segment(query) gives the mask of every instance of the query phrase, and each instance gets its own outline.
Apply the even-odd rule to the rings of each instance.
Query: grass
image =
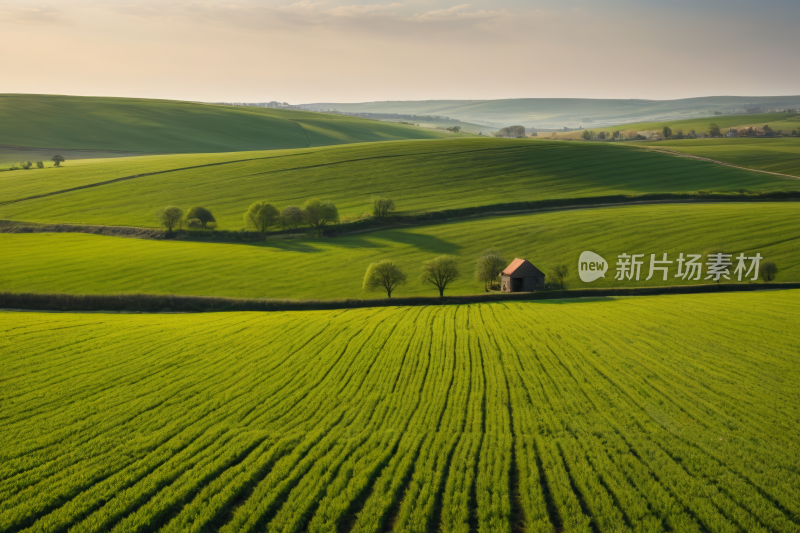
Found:
[[[763,204],[710,204],[634,206],[467,219],[431,226],[399,228],[325,239],[282,239],[253,244],[226,244],[128,239],[81,234],[0,234],[0,246],[6,259],[0,275],[0,291],[51,293],[153,293],[262,298],[325,299],[356,297],[385,297],[385,292],[362,293],[362,278],[369,263],[391,258],[409,273],[410,283],[396,289],[395,296],[437,295],[435,287],[418,285],[415,279],[423,261],[445,253],[457,256],[463,276],[447,290],[446,295],[483,293],[482,284],[472,279],[475,258],[485,249],[498,246],[509,263],[515,257],[527,258],[545,272],[551,265],[563,262],[570,268],[567,288],[580,288],[710,283],[704,279],[697,282],[674,277],[678,267],[674,262],[667,282],[657,275],[647,282],[650,255],[667,253],[673,262],[679,254],[701,254],[720,248],[726,253],[758,253],[781,268],[776,281],[800,281],[800,262],[796,253],[800,235],[796,221],[800,213],[800,203],[791,202]],[[577,277],[578,257],[585,249],[601,254],[610,265],[607,277],[586,285]],[[617,254],[647,254],[640,281],[614,281]]]
[[[0,145],[60,149],[82,149],[138,152],[177,153],[189,152],[194,153],[254,150],[280,149],[402,139],[427,139],[443,137],[447,134],[410,126],[336,115],[288,110],[225,106],[166,100],[39,95],[0,94]]]
[[[420,212],[530,200],[594,197],[604,195],[684,191],[799,190],[800,182],[790,179],[772,177],[694,160],[638,150],[632,147],[595,143],[535,142],[526,140],[465,138],[445,141],[414,141],[366,144],[288,151],[187,156],[156,156],[87,163],[68,168],[0,173],[0,198],[6,201],[139,173],[186,168],[13,204],[0,205],[0,219],[49,223],[60,222],[153,227],[157,222],[153,215],[158,208],[171,204],[182,206],[204,205],[213,211],[221,229],[241,229],[243,212],[254,200],[267,200],[281,208],[289,203],[299,205],[315,195],[335,202],[343,216],[359,216],[370,211],[373,195],[391,196],[400,212]],[[202,168],[190,168],[202,164],[213,164]]]
[[[744,167],[791,175],[800,177],[800,138],[717,138],[709,139],[663,141],[647,145],[666,148],[676,151],[721,161]]]
[[[770,125],[775,131],[783,129],[784,133],[789,133],[800,126],[800,114],[774,113],[763,113],[759,114],[724,115],[668,121],[633,123],[600,128],[596,131],[662,131],[665,126],[669,126],[675,134],[681,128],[687,135],[692,129],[699,133],[707,131],[711,123],[717,124],[724,133],[733,128],[747,127],[751,126],[761,128],[766,124]]]
[[[800,347],[798,291],[670,296],[596,300],[303,312],[152,315],[0,312],[0,349],[3,353],[0,494],[0,531],[22,530],[220,532],[283,531],[453,531],[475,529],[503,533],[514,531],[794,531],[800,510],[800,461],[797,454],[800,364],[796,356]]]

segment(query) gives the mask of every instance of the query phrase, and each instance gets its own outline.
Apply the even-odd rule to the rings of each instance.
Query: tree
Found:
[[[566,279],[569,270],[567,265],[562,263],[558,265],[551,267],[549,274],[554,281],[559,285],[562,290],[564,289],[564,280]]]
[[[774,132],[770,126],[769,125],[765,125],[763,128],[763,130],[765,134],[765,136],[773,136]]]
[[[338,211],[334,204],[330,202],[324,202],[316,197],[305,202],[303,209],[306,221],[310,225],[317,228],[318,233],[318,237],[322,237],[322,228],[328,224],[333,223],[337,223],[339,219]]]
[[[682,129],[678,129],[676,133],[676,137],[679,139],[683,139],[684,137],[684,133]]]
[[[215,223],[216,221],[214,217],[211,212],[207,209],[203,207],[192,207],[186,212],[185,217],[188,221],[195,219],[199,220],[202,228],[206,229],[209,223]]]
[[[37,168],[41,169],[44,168],[44,163],[41,161],[37,161],[36,164]]]
[[[56,167],[60,167],[60,164],[66,160],[63,156],[56,154],[51,159],[54,163],[55,168]]]
[[[614,131],[612,134],[612,138],[615,139],[619,139],[620,137],[620,131]]]
[[[482,253],[479,257],[476,264],[475,276],[478,281],[483,281],[486,293],[494,282],[495,282],[506,264],[499,250],[491,248]]]
[[[708,134],[712,137],[716,137],[721,136],[721,132],[720,128],[717,124],[713,123],[712,122],[709,126]]]
[[[264,202],[255,202],[249,206],[247,211],[244,215],[244,220],[246,228],[253,228],[264,236],[268,227],[275,225],[279,216],[279,212],[272,204]]]
[[[607,133],[603,131],[602,131],[597,134],[598,139],[603,140],[605,140],[607,136]]]
[[[392,293],[396,287],[406,282],[407,278],[406,274],[396,265],[390,260],[386,259],[379,262],[370,264],[366,272],[363,284],[363,289],[367,291],[371,291],[382,287],[387,293],[387,297],[391,298]]]
[[[455,133],[459,133],[461,129],[461,127],[459,126],[455,126],[452,128]]]
[[[765,282],[769,282],[773,281],[778,271],[777,265],[773,262],[770,261],[761,263],[759,268],[760,274],[762,278]]]
[[[582,134],[582,138],[587,141],[591,141],[593,138],[593,132],[590,130],[584,130]]]
[[[665,139],[669,139],[672,135],[672,131],[670,127],[668,126],[664,126],[662,132],[663,136]]]
[[[31,168],[32,168],[33,164],[31,161],[26,161],[28,162],[20,162],[19,164],[21,168],[27,170]]]
[[[496,137],[517,138],[522,138],[526,137],[525,132],[525,127],[520,125],[516,125],[499,129],[495,135]]]
[[[304,214],[302,208],[291,205],[284,208],[281,212],[280,218],[283,229],[284,229],[288,226],[292,226],[296,229],[304,220]]]
[[[169,233],[171,233],[174,227],[179,224],[183,217],[184,213],[182,209],[176,206],[170,205],[161,209],[156,212],[156,217],[161,225],[167,228]]]
[[[378,218],[383,218],[388,215],[389,211],[395,211],[395,206],[394,201],[388,198],[378,197],[373,197],[373,215]]]
[[[430,283],[437,287],[442,298],[447,285],[460,277],[460,273],[456,259],[448,255],[443,255],[425,262],[423,266],[420,278],[421,283]]]

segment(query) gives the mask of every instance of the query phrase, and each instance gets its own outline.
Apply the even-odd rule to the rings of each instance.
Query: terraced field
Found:
[[[800,375],[797,291],[739,294],[689,295],[542,303],[516,303],[317,312],[159,315],[0,313],[0,349],[3,354],[0,438],[0,531],[223,531],[481,532],[542,531],[620,532],[629,531],[800,531],[800,394],[796,385]]]
[[[796,202],[774,203],[648,205],[465,219],[437,225],[399,228],[326,239],[282,239],[250,244],[233,244],[140,240],[79,234],[0,234],[0,245],[7,257],[0,272],[0,291],[91,293],[163,293],[242,297],[313,298],[384,297],[385,293],[362,292],[362,278],[369,263],[390,258],[410,274],[410,282],[397,288],[396,296],[435,295],[434,287],[419,285],[415,279],[423,261],[445,253],[456,256],[464,275],[448,289],[447,294],[472,294],[483,292],[483,285],[472,277],[476,257],[487,248],[498,247],[510,262],[515,257],[525,257],[546,272],[552,264],[566,263],[571,270],[567,280],[568,288],[590,287],[643,286],[707,283],[676,278],[677,267],[674,263],[667,281],[660,274],[647,281],[650,254],[666,254],[674,261],[680,253],[702,254],[719,248],[728,253],[760,254],[780,267],[777,281],[800,281],[800,263],[796,254],[800,233],[797,223],[800,207]],[[585,285],[577,277],[578,256],[586,249],[601,254],[610,265],[606,278]],[[647,253],[640,280],[614,280],[617,257],[621,253]]]
[[[690,159],[639,150],[634,147],[597,143],[557,142],[504,139],[455,139],[451,140],[374,143],[299,150],[129,158],[81,164],[69,168],[6,172],[0,173],[0,202],[14,202],[0,205],[0,219],[39,222],[58,222],[155,227],[154,211],[166,205],[192,206],[200,204],[212,209],[221,229],[241,230],[243,213],[253,201],[269,201],[281,207],[318,196],[335,202],[343,216],[359,216],[370,211],[373,195],[386,195],[394,199],[399,211],[415,212],[487,205],[519,201],[593,197],[606,195],[710,190],[721,191],[800,190],[800,180],[769,176]],[[15,200],[118,179],[134,175],[140,177],[24,201]]]

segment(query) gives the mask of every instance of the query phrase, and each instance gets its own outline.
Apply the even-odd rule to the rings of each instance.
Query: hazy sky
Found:
[[[0,92],[130,96],[209,101],[287,101],[291,103],[442,99],[491,99],[525,97],[674,98],[714,95],[761,95],[800,94],[800,0],[603,0],[469,0],[464,4],[443,0],[402,0],[364,4],[343,3],[339,0],[240,0],[232,1],[130,0],[0,0]]]

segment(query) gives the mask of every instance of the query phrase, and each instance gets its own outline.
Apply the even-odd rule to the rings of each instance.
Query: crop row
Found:
[[[573,303],[518,303],[277,313],[239,313],[188,315],[0,313],[0,350],[4,355],[0,390],[0,531],[184,531],[443,532],[800,531],[799,393],[794,384],[800,375],[800,336],[793,324],[800,306],[793,291],[740,294],[691,295]]]

